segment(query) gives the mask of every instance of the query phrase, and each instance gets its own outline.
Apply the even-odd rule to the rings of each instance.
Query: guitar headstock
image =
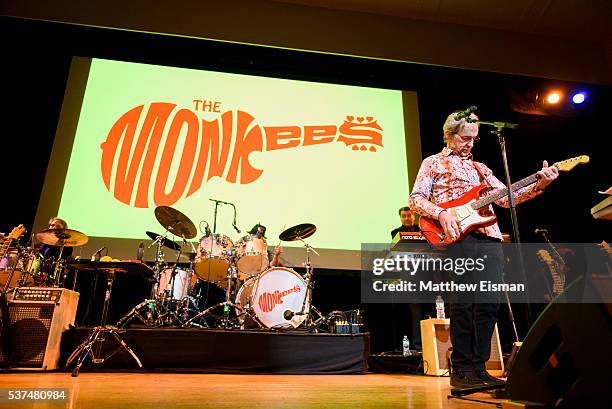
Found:
[[[547,263],[552,262],[552,258],[547,250],[538,250],[537,253],[538,258],[543,262]]]
[[[585,164],[590,161],[590,157],[587,155],[582,155],[568,159],[558,162],[556,162],[553,166],[557,167],[559,171],[563,171],[566,172],[572,170],[576,166],[580,164]]]
[[[15,226],[7,237],[7,239],[18,239],[26,230],[22,223],[16,227]]]

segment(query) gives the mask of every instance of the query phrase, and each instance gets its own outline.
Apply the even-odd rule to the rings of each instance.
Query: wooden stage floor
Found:
[[[0,388],[67,388],[69,396],[64,403],[0,403],[0,408],[9,407],[17,409],[38,408],[103,408],[154,409],[169,408],[263,408],[267,409],[284,408],[464,408],[495,407],[488,404],[470,402],[446,398],[450,391],[449,379],[411,375],[370,374],[366,375],[233,375],[199,374],[119,373],[94,373],[83,371],[78,378],[72,378],[69,373],[0,373]],[[471,397],[498,403],[502,401],[492,399],[489,394],[479,393]]]

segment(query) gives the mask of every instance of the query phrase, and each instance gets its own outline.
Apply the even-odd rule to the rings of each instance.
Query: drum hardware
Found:
[[[230,255],[225,282],[225,301],[214,305],[202,311],[183,324],[183,327],[189,327],[194,326],[202,328],[210,328],[211,326],[206,319],[215,319],[214,326],[216,328],[232,329],[239,328],[241,324],[236,321],[236,317],[231,319],[230,314],[232,308],[236,311],[236,315],[248,314],[247,311],[232,301],[237,285],[236,283],[238,275],[235,261],[236,255],[234,251],[227,251]],[[221,315],[216,315],[212,313],[222,307]]]
[[[95,271],[100,270],[105,273],[106,281],[106,290],[100,326],[93,328],[92,332],[86,340],[73,351],[67,360],[65,366],[66,370],[76,360],[76,364],[71,373],[71,377],[77,377],[82,366],[88,357],[92,364],[102,364],[117,353],[122,350],[128,353],[136,363],[140,369],[144,369],[139,357],[135,353],[124,341],[119,334],[123,332],[115,326],[106,324],[110,302],[114,278],[116,273],[144,274],[149,274],[151,269],[142,263],[122,262],[93,262],[89,261],[85,262],[80,260],[69,264],[74,268],[81,271]],[[117,348],[102,358],[102,345],[110,339],[114,339],[118,345]]]
[[[149,231],[145,232],[153,241],[148,247],[156,246],[156,253],[153,270],[153,284],[149,298],[144,300],[133,308],[116,323],[116,327],[123,328],[136,319],[148,327],[157,327],[177,325],[181,325],[189,318],[190,308],[193,302],[189,296],[193,274],[193,265],[195,253],[195,249],[192,244],[193,253],[188,253],[190,260],[190,268],[186,270],[178,269],[177,266],[188,239],[195,237],[197,231],[189,218],[175,209],[165,206],[160,206],[155,209],[155,215],[160,224],[168,231],[183,238],[183,247],[161,235]],[[163,246],[178,251],[176,259],[172,266],[168,267],[164,260]]]
[[[304,266],[306,271],[303,277],[306,289],[300,310],[296,312],[290,309],[286,309],[283,314],[283,318],[288,321],[296,317],[304,317],[300,324],[305,321],[307,326],[313,325],[317,325],[323,318],[318,310],[311,305],[314,283],[312,280],[314,270],[310,260],[310,251],[319,256],[319,254],[314,248],[303,240],[313,235],[316,231],[316,227],[314,224],[304,223],[292,227],[282,232],[279,236],[280,241],[301,241],[306,249],[306,260]],[[311,311],[316,312],[319,317],[317,320],[313,320]]]

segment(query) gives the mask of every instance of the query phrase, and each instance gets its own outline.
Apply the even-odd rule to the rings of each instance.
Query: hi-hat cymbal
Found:
[[[170,240],[168,238],[162,237],[161,241],[162,245],[171,249],[175,250],[180,251],[181,247],[181,246]],[[157,238],[162,236],[158,234],[150,231],[146,231],[147,236],[151,238],[152,240],[156,240]]]
[[[88,236],[78,231],[69,229],[48,229],[40,232],[36,233],[36,237],[41,243],[54,246],[76,247],[84,245],[88,242]]]
[[[314,234],[316,230],[316,225],[309,223],[303,223],[305,224],[300,224],[287,229],[279,235],[279,239],[283,241],[293,241],[302,239],[307,238]]]
[[[197,234],[196,227],[190,219],[179,211],[167,206],[159,206],[155,208],[155,215],[160,224],[174,235],[187,239],[193,239]]]

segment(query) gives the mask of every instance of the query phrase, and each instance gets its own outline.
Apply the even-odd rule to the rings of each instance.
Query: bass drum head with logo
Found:
[[[243,308],[250,307],[257,321],[267,328],[297,328],[306,319],[306,315],[293,316],[290,320],[285,319],[284,315],[286,311],[298,312],[302,310],[303,305],[306,295],[306,285],[301,276],[292,269],[281,267],[273,267],[248,280],[242,285],[237,294],[235,303]],[[237,308],[236,314],[241,316],[242,311]],[[306,305],[304,310],[308,311],[310,305]]]

